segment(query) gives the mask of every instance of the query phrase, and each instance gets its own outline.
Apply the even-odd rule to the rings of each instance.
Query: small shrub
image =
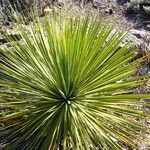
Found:
[[[128,3],[127,7],[127,11],[130,12],[135,13],[139,13],[140,9],[139,2],[138,4],[139,0],[133,0],[129,3]]]
[[[135,13],[139,13],[144,15],[147,14],[145,15],[150,15],[150,1],[148,0],[133,0],[129,3],[128,4],[127,11],[130,12]]]
[[[148,6],[143,6],[143,8],[144,12],[148,15],[150,15],[150,7]]]

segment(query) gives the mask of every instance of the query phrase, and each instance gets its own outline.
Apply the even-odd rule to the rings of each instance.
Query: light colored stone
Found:
[[[126,37],[124,41],[124,43],[126,43],[130,41],[133,42],[138,46],[140,46],[143,42],[143,40],[134,35],[135,34],[129,33]]]
[[[133,29],[129,31],[134,35],[139,38],[144,38],[148,36],[150,37],[150,32],[148,32],[144,30],[139,30]]]

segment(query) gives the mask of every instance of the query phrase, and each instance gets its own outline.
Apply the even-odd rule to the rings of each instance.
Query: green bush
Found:
[[[138,70],[139,63],[143,58],[133,61],[133,59],[136,55],[136,51],[132,43],[128,43],[121,47],[121,45],[126,33],[122,31],[115,30],[113,24],[102,20],[98,21],[97,17],[88,15],[85,17],[71,17],[67,15],[62,16],[54,14],[49,17],[47,13],[45,20],[35,19],[31,27],[26,28],[22,25],[20,28],[22,40],[13,42],[12,37],[6,36],[12,48],[6,47],[0,51],[0,68],[1,72],[11,77],[14,81],[3,78],[0,81],[0,98],[0,108],[6,108],[10,111],[1,114],[0,120],[5,124],[5,127],[1,127],[0,136],[4,137],[7,133],[7,137],[2,140],[1,144],[5,146],[4,149],[11,150],[24,149],[35,150],[74,149],[82,150],[97,149],[122,149],[121,143],[136,149],[135,139],[141,141],[145,132],[147,132],[148,127],[135,120],[149,119],[149,114],[143,108],[144,103],[140,99],[150,98],[150,95],[134,94],[137,86],[147,81],[146,76],[132,77],[131,75]]]
[[[139,13],[140,9],[139,2],[138,4],[139,0],[132,0],[130,1],[132,2],[128,3],[128,6],[127,10],[135,13]]]
[[[144,12],[148,15],[150,15],[150,7],[148,6],[143,6],[143,8]]]
[[[129,2],[128,4],[127,11],[137,13],[143,14],[146,15],[144,14],[150,15],[150,1],[148,0],[131,0],[130,4]]]

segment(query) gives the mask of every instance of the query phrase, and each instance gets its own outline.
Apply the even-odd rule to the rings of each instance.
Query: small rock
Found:
[[[140,46],[143,42],[143,40],[138,38],[138,37],[134,35],[131,33],[129,33],[126,37],[124,41],[122,42],[125,44],[130,41],[133,42],[138,46]]]
[[[44,10],[44,14],[48,14],[52,12],[52,11],[53,10],[48,7],[47,6]]]
[[[150,42],[149,45],[147,47],[150,52]]]
[[[138,38],[144,38],[148,36],[150,36],[150,33],[147,32],[143,30],[139,30],[133,29],[132,28],[131,33],[137,37]]]
[[[100,8],[100,2],[96,1],[95,0],[92,4],[92,7],[96,9]]]
[[[106,8],[105,13],[110,15],[113,14],[113,10],[110,8],[108,9],[107,10]]]
[[[0,37],[0,45],[8,42],[7,41],[6,39],[5,39],[1,36]]]
[[[143,75],[146,74],[150,74],[150,68],[144,66],[140,69],[139,73]]]
[[[66,0],[57,0],[57,4],[60,6],[64,6],[66,2],[64,1]]]
[[[147,26],[146,24],[146,29],[150,31],[150,24],[148,24]]]

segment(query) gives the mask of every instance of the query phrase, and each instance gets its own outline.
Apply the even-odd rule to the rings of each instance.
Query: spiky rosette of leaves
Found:
[[[150,116],[142,107],[142,103],[139,99],[149,98],[149,95],[135,94],[136,87],[146,81],[146,77],[131,77],[131,75],[137,71],[140,59],[134,61],[133,59],[136,55],[136,51],[131,42],[121,46],[126,33],[122,31],[114,30],[114,24],[102,20],[99,20],[95,17],[70,17],[66,15],[61,20],[59,16],[53,15],[49,18],[48,13],[44,20],[36,19],[33,25],[29,28],[20,28],[20,35],[23,40],[14,42],[12,37],[5,36],[10,43],[11,47],[4,47],[1,51],[1,61],[0,66],[1,72],[10,77],[11,79],[1,78],[0,83],[0,108],[7,108],[7,112],[1,114],[0,120],[6,124],[1,130],[0,135],[1,137],[7,134],[7,137],[3,139],[1,143],[9,150],[24,149],[36,150],[37,149],[45,150],[62,149],[77,149],[86,150],[99,148],[100,149],[122,149],[120,143],[135,147],[134,139],[140,140],[142,136],[139,131],[146,132],[148,128],[131,118],[146,119]]]

